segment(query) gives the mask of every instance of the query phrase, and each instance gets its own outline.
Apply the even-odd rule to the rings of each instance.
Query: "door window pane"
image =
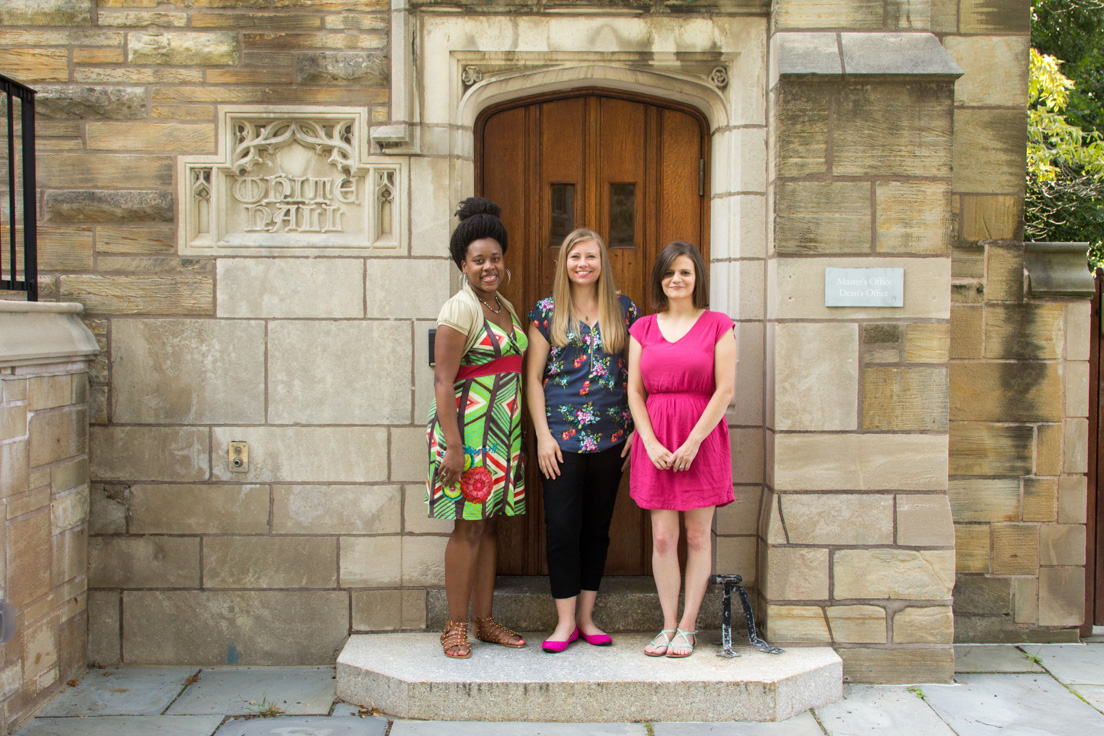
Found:
[[[574,184],[550,184],[550,193],[551,209],[549,247],[559,247],[565,238],[574,228],[574,197],[575,189]]]
[[[610,240],[609,247],[614,248],[633,248],[635,244],[635,183],[610,183]]]

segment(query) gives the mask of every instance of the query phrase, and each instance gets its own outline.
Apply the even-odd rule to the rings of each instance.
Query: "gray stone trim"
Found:
[[[781,76],[895,76],[935,80],[952,81],[962,75],[963,71],[932,33],[846,33],[820,32],[780,32],[771,37],[772,61],[771,86],[775,85]]]
[[[1029,276],[1029,296],[1042,298],[1061,297],[1091,298],[1094,293],[1094,277],[1087,264],[1088,242],[1025,242],[1024,264]]]
[[[79,317],[83,309],[82,305],[71,303],[37,303],[0,301],[0,368],[41,363],[89,359],[100,351],[95,338]]]

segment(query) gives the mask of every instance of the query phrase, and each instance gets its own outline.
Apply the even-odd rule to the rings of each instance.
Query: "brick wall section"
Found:
[[[79,677],[86,665],[87,597],[86,563],[89,497],[89,469],[87,453],[88,413],[86,363],[78,363],[0,368],[0,544],[4,552],[0,596],[16,606],[16,636],[0,646],[0,731],[5,732],[27,718],[70,678]]]

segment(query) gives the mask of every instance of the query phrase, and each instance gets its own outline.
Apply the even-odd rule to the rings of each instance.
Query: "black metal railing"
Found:
[[[0,198],[0,290],[26,291],[28,301],[38,301],[36,197],[34,90],[0,74],[0,101],[6,121],[5,144],[0,156],[6,155],[6,177],[0,178],[0,192],[8,196]],[[20,143],[20,157],[16,157],[16,140]],[[16,102],[19,108],[18,127],[15,114]],[[19,253],[20,237],[22,241],[22,259]],[[7,275],[5,275],[5,259],[7,263]],[[7,233],[6,244],[4,236],[5,229]]]

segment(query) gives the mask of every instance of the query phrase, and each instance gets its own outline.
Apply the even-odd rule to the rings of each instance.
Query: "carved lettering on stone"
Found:
[[[190,188],[184,198],[190,213],[183,219],[188,231],[183,233],[181,251],[216,253],[265,250],[334,250],[394,248],[400,243],[395,223],[402,221],[396,210],[400,203],[398,180],[402,166],[392,160],[377,164],[367,158],[367,122],[362,111],[334,112],[332,108],[312,114],[307,109],[281,113],[269,109],[251,114],[247,111],[226,112],[220,121],[220,154],[214,162],[197,156],[184,161]]]

